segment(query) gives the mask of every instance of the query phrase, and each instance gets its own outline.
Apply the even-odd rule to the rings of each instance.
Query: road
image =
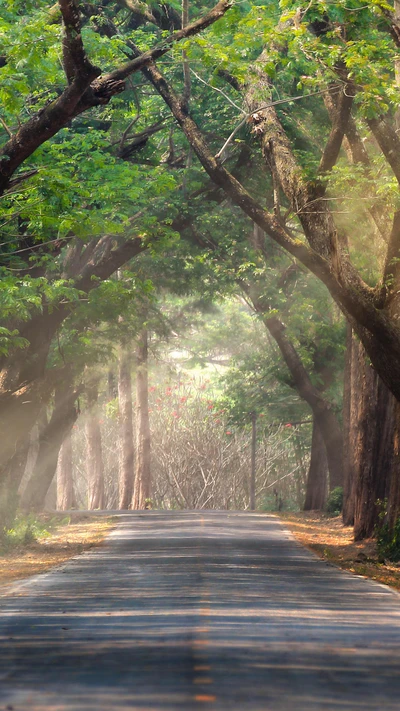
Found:
[[[382,711],[400,709],[400,595],[378,584],[346,573],[324,563],[293,540],[275,517],[257,513],[199,512],[147,512],[122,514],[119,525],[104,547],[76,558],[62,567],[18,585],[0,599],[0,711],[168,711],[216,710],[239,711]]]

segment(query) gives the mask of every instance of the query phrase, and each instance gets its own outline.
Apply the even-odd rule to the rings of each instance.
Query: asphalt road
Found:
[[[0,599],[0,710],[28,711],[174,711],[211,710],[242,711],[382,711],[400,709],[400,596],[381,585],[345,573],[322,562],[293,540],[273,516],[252,513],[202,512],[146,512],[121,515],[120,525],[103,548],[79,557],[60,568],[20,584]]]

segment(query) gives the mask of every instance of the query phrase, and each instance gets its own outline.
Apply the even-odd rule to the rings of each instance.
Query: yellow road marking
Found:
[[[216,701],[216,696],[213,695],[199,694],[195,696],[195,700],[201,702],[212,702]]]
[[[208,665],[195,665],[194,667],[194,671],[209,671],[211,667]]]

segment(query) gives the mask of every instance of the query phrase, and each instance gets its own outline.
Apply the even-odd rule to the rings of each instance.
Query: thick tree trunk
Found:
[[[3,479],[0,483],[0,540],[7,529],[11,527],[16,515],[19,501],[18,490],[21,481],[25,470],[30,443],[29,438],[25,444],[21,447],[11,460],[9,464],[9,471],[8,476]]]
[[[328,465],[325,444],[319,427],[315,420],[313,420],[311,451],[311,457],[306,487],[306,493],[303,511],[314,510],[323,510],[325,506],[327,493]]]
[[[294,381],[294,385],[300,395],[308,404],[313,412],[313,416],[320,429],[325,444],[329,470],[329,486],[330,490],[343,485],[343,437],[341,427],[331,405],[321,392],[313,385],[307,372],[295,348],[285,334],[285,326],[277,317],[263,319],[266,325],[277,344]]]
[[[352,347],[352,371],[351,394],[352,400],[351,413],[354,448],[352,459],[354,470],[354,538],[358,540],[371,536],[378,521],[379,508],[378,501],[384,501],[387,492],[391,487],[392,470],[395,463],[394,441],[398,436],[397,412],[399,404],[370,365],[361,342],[354,341]]]
[[[77,504],[75,495],[73,479],[73,453],[71,432],[65,438],[60,450],[58,459],[57,476],[57,510],[69,510],[73,508],[77,508]]]
[[[148,334],[145,329],[141,335],[137,350],[136,400],[136,459],[134,492],[132,502],[132,509],[142,509],[146,508],[146,504],[151,495],[151,471],[150,464],[151,448],[148,400]]]
[[[128,509],[132,501],[134,478],[134,451],[133,414],[132,393],[131,370],[131,362],[127,353],[122,353],[120,358],[118,377],[119,419],[120,452],[119,471],[119,509]]]
[[[87,385],[86,389],[88,404],[88,411],[86,423],[87,445],[87,470],[88,492],[88,510],[104,509],[104,472],[102,452],[101,430],[99,420],[97,407],[98,397],[98,388],[97,383],[92,382]]]
[[[57,385],[54,395],[54,409],[48,425],[40,435],[38,455],[32,475],[21,498],[21,508],[25,510],[39,511],[43,509],[46,496],[56,472],[58,457],[61,446],[65,438],[69,433],[78,416],[78,412],[75,405],[79,390],[74,390],[70,380],[64,379]]]

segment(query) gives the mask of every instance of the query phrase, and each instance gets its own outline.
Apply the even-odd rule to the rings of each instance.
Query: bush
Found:
[[[46,522],[32,515],[21,515],[16,517],[12,528],[6,529],[1,541],[0,552],[7,552],[13,549],[28,545],[51,534],[48,529],[54,527],[56,521],[51,520]]]
[[[379,499],[376,503],[379,510],[379,523],[376,527],[377,549],[379,562],[383,562],[387,560],[394,562],[398,562],[400,559],[400,518],[397,519],[392,529],[390,528],[388,523],[384,521],[387,515],[387,499],[383,501]]]
[[[326,511],[333,515],[338,515],[341,513],[343,506],[343,487],[335,487],[330,493],[327,499],[326,506]]]

